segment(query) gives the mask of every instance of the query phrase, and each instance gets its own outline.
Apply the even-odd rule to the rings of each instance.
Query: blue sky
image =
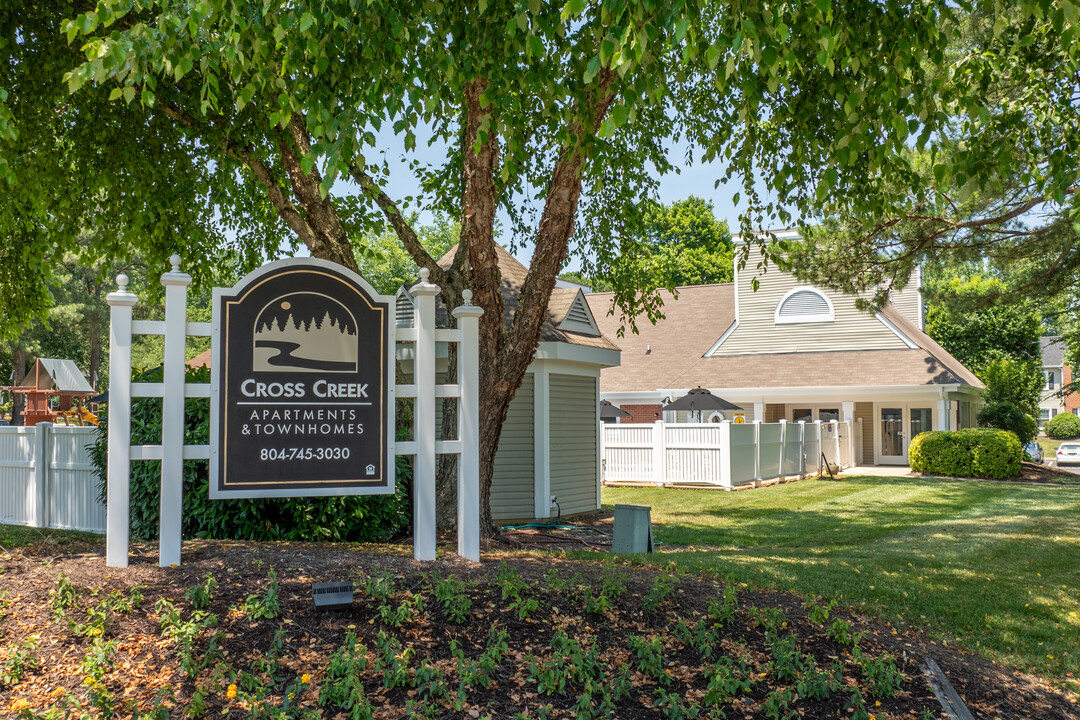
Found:
[[[669,203],[683,199],[690,195],[696,195],[712,201],[716,218],[726,220],[731,228],[737,227],[739,211],[732,203],[732,196],[741,190],[738,184],[714,186],[715,181],[722,177],[724,168],[720,163],[685,163],[686,145],[670,145],[669,157],[680,170],[678,174],[670,173],[660,180],[659,201]],[[419,185],[406,160],[402,140],[387,129],[376,134],[378,146],[384,149],[378,157],[368,157],[369,162],[385,160],[390,169],[389,180],[386,190],[395,201],[419,193]],[[439,162],[446,146],[436,145],[427,147],[425,138],[418,138],[417,150],[408,155],[408,159],[429,163]],[[336,193],[354,194],[358,188],[350,181],[339,181],[335,188]],[[533,249],[530,245],[519,250],[515,255],[527,266]],[[421,222],[431,219],[429,213],[421,213]],[[572,259],[567,269],[577,268],[577,262]],[[297,255],[307,255],[306,247]],[[758,182],[760,192],[765,192]]]

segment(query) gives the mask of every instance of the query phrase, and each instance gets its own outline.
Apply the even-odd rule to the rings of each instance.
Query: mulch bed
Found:
[[[118,717],[159,707],[160,717],[403,718],[725,717],[730,718],[945,718],[920,669],[923,657],[934,657],[977,718],[1080,718],[1074,699],[1054,691],[1045,682],[846,613],[829,614],[790,594],[738,588],[734,602],[721,584],[616,565],[571,561],[554,555],[521,554],[493,544],[477,566],[452,557],[423,566],[411,560],[409,546],[350,547],[339,545],[200,541],[185,543],[183,567],[158,569],[153,546],[135,545],[129,569],[106,569],[101,544],[59,547],[45,543],[0,557],[3,618],[0,622],[0,677],[23,642],[32,639],[22,677],[4,687],[1,711],[26,716],[67,707],[101,716],[100,704],[111,703]],[[353,606],[340,611],[315,611],[309,582],[351,579],[359,586]],[[210,572],[217,582],[204,617],[184,595]],[[270,568],[277,575],[280,615],[253,619],[249,615],[273,604],[266,596]],[[856,651],[834,624],[838,619],[863,636]],[[351,685],[340,672],[348,658],[365,668]],[[122,601],[141,585],[142,604],[127,611]],[[365,648],[341,653],[353,634]],[[73,590],[55,594],[61,573]],[[454,617],[465,597],[469,606],[460,624]],[[863,714],[851,702],[856,693],[867,706]],[[88,612],[104,603],[112,607],[103,616]],[[893,679],[899,684],[894,693],[883,691]]]
[[[1013,478],[994,479],[980,478],[947,478],[951,479],[969,479],[994,482],[1013,482],[1060,485],[1080,485],[1080,472],[1072,472],[1038,463],[1022,462],[1020,475]],[[909,473],[910,477],[927,477],[932,478],[937,476],[918,473]]]

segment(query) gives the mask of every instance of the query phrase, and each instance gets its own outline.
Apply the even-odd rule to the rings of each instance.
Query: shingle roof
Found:
[[[601,328],[601,334],[593,335],[560,329],[557,325],[564,320],[575,298],[581,291],[578,287],[554,288],[549,301],[548,315],[541,332],[541,341],[562,342],[577,345],[604,349],[619,350],[618,346],[608,338]],[[518,307],[521,290],[528,272],[527,268],[501,246],[496,244],[496,253],[501,276],[501,290],[504,306],[504,324],[508,326],[512,321]],[[443,268],[449,267],[459,246],[455,245],[437,263]]]
[[[1040,338],[1040,348],[1042,360],[1043,367],[1061,367],[1064,363],[1064,359],[1065,347],[1060,336],[1046,336]]]
[[[735,322],[733,284],[678,287],[678,300],[662,291],[664,319],[653,325],[643,318],[638,321],[639,335],[628,330],[618,341],[623,350],[619,367],[605,369],[601,376],[601,392],[646,392],[658,389],[694,387],[726,388],[902,386],[956,384],[984,387],[974,375],[895,308],[888,306],[881,313],[920,347],[913,349],[782,353],[703,357],[716,341]],[[615,337],[621,318],[607,314],[613,303],[613,293],[595,293],[586,296],[602,332]]]

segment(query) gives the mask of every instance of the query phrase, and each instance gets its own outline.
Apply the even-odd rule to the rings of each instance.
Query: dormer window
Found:
[[[818,322],[830,322],[834,320],[834,312],[832,304],[824,294],[816,289],[803,287],[793,289],[786,294],[777,305],[773,321],[777,324],[807,323]]]

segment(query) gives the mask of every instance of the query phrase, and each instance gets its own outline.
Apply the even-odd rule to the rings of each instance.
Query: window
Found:
[[[1047,408],[1040,408],[1039,415],[1039,426],[1042,427],[1051,419],[1052,415],[1052,410]]]
[[[792,411],[792,422],[813,422],[813,413],[811,408],[797,408]]]
[[[774,313],[774,320],[776,324],[804,323],[814,322],[830,322],[834,320],[834,313],[832,304],[823,293],[813,288],[795,288],[787,293],[779,302]]]
[[[839,421],[840,413],[838,409],[834,408],[822,408],[818,410],[818,416],[821,422],[834,422]]]
[[[1049,370],[1044,372],[1045,380],[1045,390],[1055,390],[1056,375],[1055,371]]]
[[[713,423],[722,423],[725,419],[724,414],[716,410],[708,417],[708,422]]]

